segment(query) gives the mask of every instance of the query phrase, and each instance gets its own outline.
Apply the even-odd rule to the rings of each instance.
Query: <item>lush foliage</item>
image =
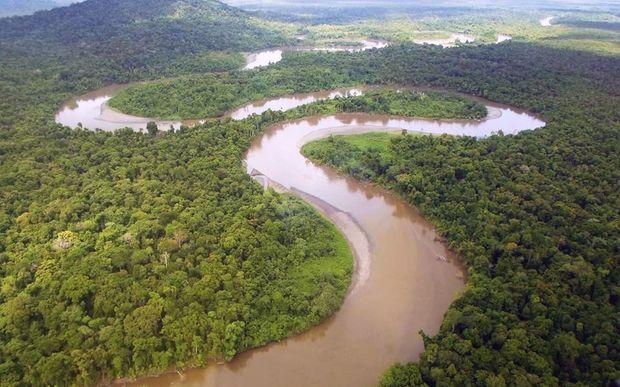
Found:
[[[236,103],[243,103],[248,99],[362,84],[407,85],[445,87],[503,102],[509,102],[538,113],[545,112],[555,116],[561,113],[553,107],[562,104],[583,102],[588,110],[561,111],[567,121],[574,117],[597,116],[602,120],[608,119],[615,100],[602,98],[596,104],[589,102],[604,92],[613,95],[618,86],[616,77],[610,76],[618,68],[617,59],[576,52],[562,51],[515,42],[504,44],[445,50],[438,47],[408,44],[398,45],[382,50],[372,50],[361,53],[320,53],[292,52],[285,56],[282,62],[261,70],[220,76],[192,76],[151,82],[130,88],[113,105],[131,113],[155,117],[203,117],[220,114]],[[556,96],[548,90],[556,91]]]
[[[250,75],[269,79],[293,68],[305,68],[311,83],[316,79],[312,74],[328,73],[335,82],[399,83],[447,87],[505,102],[543,114],[549,125],[545,129],[513,137],[497,137],[479,142],[469,139],[404,138],[401,146],[387,155],[377,150],[358,151],[341,142],[314,156],[364,178],[372,178],[398,190],[424,210],[467,261],[471,271],[470,290],[451,309],[439,336],[427,340],[427,350],[419,364],[393,368],[385,379],[385,384],[413,383],[418,375],[425,383],[497,383],[517,381],[552,384],[610,380],[618,376],[617,287],[618,227],[614,220],[618,218],[618,134],[620,119],[617,113],[619,83],[614,76],[620,69],[619,60],[582,53],[553,50],[518,43],[452,50],[406,45],[360,54],[289,55],[280,65]]]
[[[485,3],[483,9],[473,6],[461,6],[437,7],[409,4],[383,2],[381,6],[368,5],[361,10],[353,5],[338,7],[293,8],[288,11],[302,15],[313,15],[312,21],[317,21],[314,25],[304,26],[303,30],[307,35],[306,42],[320,42],[339,39],[353,39],[361,37],[368,37],[398,42],[416,41],[434,39],[446,39],[452,32],[464,33],[474,36],[477,44],[495,43],[499,35],[509,35],[513,40],[528,41],[543,45],[616,55],[620,54],[620,41],[618,7],[610,4],[606,11],[597,6],[590,9],[586,6],[579,10],[567,5],[558,4],[551,9],[536,9],[541,4],[523,4],[518,8],[492,7]],[[552,28],[541,26],[540,20],[545,16],[555,16]]]
[[[252,138],[271,122],[313,114],[364,109],[398,113],[437,114],[443,102],[452,114],[477,114],[483,106],[457,95],[431,92],[422,94],[380,90],[363,97],[325,101],[286,113],[268,113],[242,122],[218,121],[178,132],[147,136],[125,131],[114,134],[48,127],[45,132],[34,131],[7,137],[2,144],[4,157],[20,160],[13,164],[3,163],[2,200],[11,204],[3,210],[2,283],[0,315],[4,380],[11,383],[22,380],[29,384],[77,381],[88,384],[105,377],[142,374],[175,366],[201,365],[211,358],[229,358],[239,351],[299,332],[329,316],[340,304],[351,278],[350,248],[334,228],[297,200],[261,191],[240,168],[242,154]]]
[[[0,26],[0,38],[7,47],[22,53],[35,54],[40,59],[74,54],[78,62],[101,59],[117,62],[116,66],[131,71],[145,64],[152,64],[207,50],[229,50],[236,51],[251,50],[268,45],[281,44],[287,42],[281,34],[273,30],[265,28],[257,21],[244,12],[214,0],[149,0],[127,1],[121,0],[95,1],[91,0],[68,7],[58,8],[30,16],[5,19]]]
[[[152,82],[136,85],[122,91],[109,101],[109,105],[123,112],[140,116],[177,119],[202,118],[221,115],[228,110],[249,101],[299,91],[318,89],[322,86],[340,86],[351,83],[346,77],[332,76],[328,78],[322,77],[323,71],[316,71],[309,74],[308,81],[298,84],[294,72],[282,71],[275,76],[271,73],[262,72],[256,75],[239,74],[235,76],[213,75]],[[369,90],[364,95],[350,98],[339,98],[333,103],[328,103],[335,111],[350,112],[370,111],[374,112],[407,116],[422,116],[430,118],[481,118],[488,114],[484,105],[471,99],[451,93],[429,91],[425,92],[388,90]]]
[[[176,366],[200,365],[210,358],[232,358],[237,352],[300,332],[328,317],[340,304],[350,281],[352,261],[348,245],[333,227],[299,200],[262,191],[241,169],[241,157],[250,140],[268,121],[258,119],[242,123],[221,122],[154,137],[123,131],[113,135],[50,127],[45,134],[2,140],[3,159],[16,160],[11,163],[3,162],[0,175],[3,206],[1,221],[2,240],[0,257],[2,282],[0,294],[0,375],[4,383],[48,384],[91,383],[105,377],[140,374]]]
[[[4,17],[18,15],[24,15],[33,13],[36,11],[46,9],[50,9],[58,5],[52,0],[32,0],[28,1],[14,0],[0,0],[0,17]]]
[[[366,180],[371,175],[363,176],[360,172],[362,155],[365,152],[387,151],[391,144],[391,140],[398,134],[394,132],[371,132],[353,135],[336,135],[330,136],[322,141],[315,141],[305,144],[302,149],[303,154],[323,163],[333,166],[338,166],[339,170],[347,173],[354,174],[357,178]],[[332,147],[336,145],[344,147],[344,151],[336,154]],[[347,166],[344,166],[344,160],[335,160],[330,157],[342,156],[346,158]],[[416,133],[409,133],[410,136]]]
[[[370,91],[361,96],[337,99],[336,106],[338,111],[349,112],[368,112],[406,116],[413,116],[430,118],[479,119],[487,116],[487,109],[483,104],[470,98],[451,93],[432,91],[418,92],[420,91]]]
[[[292,113],[269,113],[241,122],[212,122],[189,130],[152,136],[123,132],[115,134],[67,130],[54,124],[52,115],[66,97],[103,84],[231,68],[238,55],[225,53],[286,41],[272,26],[215,2],[162,0],[112,1],[91,0],[71,8],[0,22],[0,202],[0,379],[3,384],[42,384],[93,383],[100,378],[203,363],[210,357],[228,358],[238,351],[297,332],[321,320],[338,306],[350,277],[350,258],[344,242],[331,226],[297,200],[261,190],[241,169],[241,157],[251,138],[273,121],[336,110],[338,101],[305,106]],[[516,43],[449,50],[408,45],[361,53],[298,53],[287,56],[278,66],[250,73],[223,75],[225,82],[258,86],[243,98],[267,95],[261,88],[275,94],[322,89],[366,83],[443,86],[541,112],[550,123],[546,129],[513,137],[498,137],[478,142],[471,139],[398,138],[402,155],[372,150],[378,170],[350,145],[341,145],[370,177],[394,187],[425,210],[468,261],[472,274],[469,290],[450,311],[438,337],[427,339],[427,350],[418,365],[395,366],[385,378],[385,383],[508,383],[545,381],[551,384],[602,381],[618,376],[618,186],[619,66],[618,59]],[[197,77],[183,87],[203,88],[214,79]],[[168,96],[180,108],[195,93]],[[226,95],[212,112],[216,115],[236,100]],[[404,181],[388,180],[388,170],[401,172]],[[212,94],[216,99],[230,91],[224,87]],[[427,165],[415,153],[427,156]]]
[[[586,381],[601,384],[618,377],[618,312],[613,300],[618,297],[614,285],[618,279],[617,261],[620,236],[618,225],[618,158],[620,138],[618,130],[542,130],[538,133],[526,133],[508,141],[502,136],[479,141],[469,138],[382,135],[377,144],[354,138],[331,138],[306,146],[303,151],[313,159],[325,162],[359,178],[370,179],[397,191],[423,211],[466,259],[471,273],[468,289],[447,314],[440,334],[432,339],[426,338],[426,349],[419,366],[395,366],[384,378],[383,385],[417,384],[423,381],[448,384],[487,383],[493,381],[556,384],[558,378],[566,382]],[[591,152],[571,153],[572,146],[596,149],[596,153]]]
[[[309,68],[301,73],[298,69],[285,67],[268,71],[197,75],[172,79],[165,79],[132,86],[122,91],[108,102],[110,106],[127,113],[145,117],[180,119],[209,117],[222,115],[228,110],[247,102],[264,98],[300,92],[316,91],[334,87],[353,85],[351,76],[334,72],[322,67]]]
[[[229,359],[237,352],[294,334],[320,322],[340,305],[350,281],[352,260],[348,245],[334,227],[299,200],[262,190],[245,174],[240,161],[250,139],[270,123],[269,118],[240,123],[216,122],[179,132],[147,136],[124,131],[116,134],[68,130],[53,123],[53,113],[64,98],[101,84],[183,73],[230,69],[242,64],[243,56],[208,49],[244,49],[282,42],[280,35],[241,12],[217,3],[201,1],[94,1],[30,17],[4,20],[0,28],[0,111],[0,202],[0,385],[33,385],[94,384],[102,379],[202,364],[211,358]],[[171,33],[163,41],[156,36]]]
[[[536,59],[523,57],[501,60],[511,73],[493,75],[494,54],[504,50],[487,48],[485,58],[472,51],[453,76],[439,80],[442,84],[482,90],[488,95],[542,112],[550,122],[546,128],[513,136],[496,136],[486,139],[420,136],[377,136],[370,142],[367,136],[350,138],[333,137],[305,146],[307,156],[363,179],[369,179],[397,191],[423,211],[467,262],[470,274],[467,290],[448,311],[439,334],[432,338],[425,336],[426,349],[419,363],[394,366],[383,378],[382,385],[480,385],[528,384],[565,385],[577,383],[602,385],[620,376],[620,348],[618,298],[620,239],[620,186],[620,117],[617,110],[619,88],[616,82],[603,86],[604,79],[618,70],[618,61],[610,60],[597,72],[592,70],[591,57],[571,56],[571,70],[559,61],[565,53],[554,53],[538,65],[528,64],[521,71],[511,64],[525,64]],[[543,92],[534,82],[548,82],[561,73],[563,78]],[[603,91],[590,90],[578,80],[582,76],[598,85]],[[404,64],[414,56],[400,57]],[[510,83],[499,80],[498,76],[510,78]],[[415,77],[423,76],[418,67]]]
[[[0,108],[11,113],[2,115],[0,123],[20,115],[22,122],[40,118],[41,107],[31,108],[28,101],[31,97],[44,104],[53,99],[56,103],[80,92],[113,83],[122,83],[149,78],[208,71],[227,71],[241,66],[244,61],[239,51],[251,51],[266,47],[285,44],[291,40],[274,27],[279,25],[258,20],[247,13],[213,0],[110,0],[90,0],[71,6],[38,13],[32,16],[3,19],[0,25],[0,89],[3,96],[10,95],[14,100],[0,99]]]

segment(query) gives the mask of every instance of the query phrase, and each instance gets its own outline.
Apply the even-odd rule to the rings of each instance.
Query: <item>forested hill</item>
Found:
[[[201,73],[239,68],[245,62],[240,52],[284,44],[288,39],[270,24],[247,13],[214,0],[88,0],[70,6],[41,12],[28,16],[5,18],[0,23],[0,95],[11,95],[0,99],[0,127],[6,128],[18,122],[36,121],[38,126],[49,118],[62,100],[79,93],[105,85],[187,73]],[[43,95],[46,102],[54,98],[55,104],[41,106]],[[38,100],[38,108],[33,107],[32,98]]]
[[[27,16],[8,18],[0,22],[0,50],[10,50],[13,55],[33,55],[39,58],[62,58],[62,62],[83,61],[85,57],[96,56],[100,59],[114,61],[129,70],[149,63],[183,55],[193,54],[207,50],[245,51],[286,42],[282,34],[267,27],[264,23],[245,12],[214,0],[89,0],[84,2]]]

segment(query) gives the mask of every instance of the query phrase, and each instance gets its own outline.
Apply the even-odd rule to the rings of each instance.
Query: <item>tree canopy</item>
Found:
[[[172,133],[92,132],[61,127],[53,122],[53,114],[67,97],[105,84],[167,76],[181,76],[165,82],[188,92],[166,96],[178,107],[188,106],[199,88],[216,84],[215,77],[195,74],[207,70],[229,70],[239,63],[239,53],[227,52],[280,43],[283,36],[249,15],[215,2],[154,0],[126,1],[92,0],[75,6],[0,23],[0,243],[0,380],[7,385],[95,384],[105,378],[203,364],[210,358],[230,359],[235,353],[304,330],[330,315],[342,301],[351,276],[351,256],[346,243],[333,227],[298,199],[261,189],[244,171],[241,158],[252,140],[273,122],[345,108],[414,114],[413,99],[399,107],[400,95],[368,97],[309,105],[287,113],[268,112],[242,121],[216,120]],[[234,72],[222,76],[224,86],[211,93],[224,103],[199,105],[200,111],[216,113],[240,100],[225,95],[245,81],[273,94],[361,84],[443,87],[503,102],[544,115],[548,127],[516,136],[498,136],[478,141],[471,138],[396,137],[381,149],[366,149],[339,139],[314,157],[330,163],[329,154],[342,154],[342,170],[396,190],[423,210],[466,261],[471,275],[467,292],[450,309],[437,337],[425,337],[426,348],[419,363],[393,367],[382,380],[385,385],[430,384],[601,384],[619,376],[618,302],[618,221],[620,61],[616,58],[512,42],[500,45],[444,49],[407,44],[359,53],[292,53],[276,66],[246,74]]]
[[[525,59],[513,57],[494,70],[492,54],[472,60],[474,51],[462,51],[458,67],[436,76],[434,83],[464,88],[541,112],[549,120],[546,127],[512,136],[499,135],[479,140],[469,137],[394,135],[360,135],[328,138],[305,146],[303,152],[313,160],[325,163],[361,179],[373,181],[397,192],[421,210],[447,239],[454,250],[465,258],[470,275],[466,292],[448,310],[438,336],[429,337],[423,333],[426,348],[419,362],[394,366],[383,376],[382,386],[429,385],[604,385],[620,376],[620,349],[618,297],[620,234],[618,223],[620,207],[620,116],[613,106],[619,104],[617,83],[613,81],[597,90],[579,86],[581,75],[598,85],[606,71],[617,71],[618,60],[609,60],[607,69],[600,73],[584,71],[593,64],[583,57],[572,57],[570,70],[558,61],[565,53],[555,53],[537,66],[529,66],[521,73],[506,62],[519,63]],[[426,73],[424,67],[404,73],[423,78]],[[539,90],[535,79],[550,85],[546,91]],[[407,57],[391,56],[394,61],[401,60],[407,70]],[[510,81],[494,78],[498,70]]]

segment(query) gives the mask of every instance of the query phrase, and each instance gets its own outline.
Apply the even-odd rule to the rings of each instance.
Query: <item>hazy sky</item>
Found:
[[[502,4],[521,5],[525,4],[532,5],[588,5],[601,4],[616,5],[620,4],[620,0],[464,0],[368,0],[308,0],[301,2],[297,0],[224,0],[224,2],[233,5],[245,5],[249,4],[274,5],[280,4],[305,6],[314,4],[329,5],[396,5],[400,4],[407,5],[458,5],[462,6],[488,4],[493,4],[497,5]]]

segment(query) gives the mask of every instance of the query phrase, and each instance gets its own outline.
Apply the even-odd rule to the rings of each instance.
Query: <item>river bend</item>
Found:
[[[328,321],[298,336],[241,354],[229,363],[188,370],[182,374],[170,373],[140,380],[137,384],[156,386],[350,386],[373,386],[384,371],[393,363],[416,360],[424,349],[418,331],[422,330],[431,335],[437,332],[446,310],[465,285],[466,272],[460,261],[445,245],[429,223],[412,207],[393,194],[375,186],[339,174],[327,167],[314,164],[301,155],[300,148],[306,142],[333,134],[407,130],[432,134],[464,134],[482,137],[501,130],[505,133],[512,133],[544,126],[544,122],[528,113],[486,101],[490,115],[484,120],[434,120],[363,114],[341,114],[306,118],[274,125],[254,141],[247,154],[247,171],[263,184],[296,193],[332,220],[349,240],[357,259],[352,288],[340,310]]]
[[[460,261],[445,245],[429,223],[412,207],[395,195],[380,188],[339,174],[327,167],[317,165],[306,159],[300,153],[301,146],[310,141],[334,134],[348,134],[378,131],[408,131],[432,134],[467,135],[483,137],[499,131],[511,134],[544,126],[544,122],[527,112],[479,99],[487,106],[488,116],[481,120],[436,120],[356,113],[311,117],[273,125],[253,142],[246,156],[247,172],[261,184],[297,194],[334,222],[348,240],[356,256],[355,272],[351,289],[339,311],[326,322],[298,336],[242,353],[230,362],[140,379],[132,384],[155,386],[349,386],[373,386],[384,371],[393,363],[416,360],[424,348],[418,332],[422,330],[431,335],[437,333],[445,312],[464,287],[466,272]],[[129,125],[138,131],[149,119],[130,116],[123,121],[122,116],[106,114],[105,100],[117,89],[113,87],[72,100],[63,110],[61,123],[71,122],[94,123],[99,127],[106,124],[109,131]],[[286,110],[321,99],[333,98],[345,94],[360,94],[364,89],[347,89],[281,97],[254,102],[229,112],[228,116],[239,119],[271,109]]]

